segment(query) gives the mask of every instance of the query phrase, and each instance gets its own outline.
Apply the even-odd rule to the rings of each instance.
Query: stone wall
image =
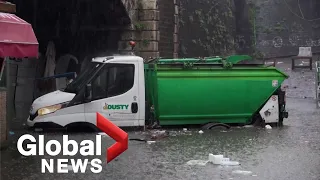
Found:
[[[179,29],[179,41],[180,47],[179,56],[184,57],[192,57],[222,55],[232,54],[235,49],[235,32],[236,28],[235,19],[235,6],[233,0],[180,0]]]
[[[173,39],[174,47],[173,52],[173,56],[174,58],[178,58],[179,48],[179,16],[180,4],[180,0],[174,0],[174,24]]]
[[[138,0],[134,7],[128,12],[131,19],[131,24],[125,29],[123,33],[120,41],[118,47],[121,54],[131,53],[131,48],[129,45],[129,41],[136,41],[136,46],[134,49],[135,54],[144,58],[155,57],[159,57],[158,45],[160,37],[159,32],[159,14],[158,5],[156,0]]]
[[[7,129],[6,112],[7,108],[6,107],[6,94],[7,94],[5,89],[0,89],[0,133],[0,144],[1,148],[5,145],[4,143],[6,142],[8,133],[7,134]]]
[[[142,57],[146,59],[158,57],[164,57],[168,58],[177,57],[178,47],[178,9],[178,4],[177,0],[137,0],[132,9],[128,11],[129,16],[131,20],[131,24],[127,27],[125,29],[119,42],[118,47],[120,54],[131,54],[132,51],[129,45],[129,41],[135,41],[137,46],[133,49],[135,54]]]
[[[159,49],[160,57],[167,58],[172,58],[174,49],[173,32],[174,34],[174,16],[175,10],[174,1],[172,0],[159,0],[159,10],[160,14],[159,29],[160,34],[159,45]]]
[[[307,46],[312,47],[313,52],[320,52],[320,0],[299,0],[301,1],[291,0],[282,1],[278,0],[269,1],[263,0],[251,0],[256,6],[255,22],[256,36],[256,46],[259,51],[261,51],[264,57],[274,57],[296,55],[298,54],[298,48],[302,46]]]

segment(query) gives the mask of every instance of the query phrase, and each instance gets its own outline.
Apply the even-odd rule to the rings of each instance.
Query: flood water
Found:
[[[312,76],[312,72],[303,72],[304,78],[300,76],[301,72],[290,72],[290,75],[296,76],[296,81],[292,80],[286,82],[289,86],[287,102],[287,109],[289,113],[289,118],[284,120],[284,127],[274,128],[269,130],[250,127],[233,127],[229,130],[219,129],[209,130],[200,135],[197,129],[191,129],[190,132],[185,132],[180,129],[170,130],[170,136],[150,144],[144,142],[130,141],[128,150],[122,154],[115,160],[108,164],[104,164],[102,173],[94,174],[88,170],[85,174],[47,174],[41,174],[41,158],[48,159],[52,157],[44,156],[24,157],[20,155],[13,140],[7,150],[1,152],[1,180],[54,180],[73,180],[114,179],[142,180],[156,179],[173,180],[177,179],[204,180],[222,179],[247,180],[320,180],[320,110],[316,108],[314,100],[312,95],[314,84],[307,83]],[[240,162],[241,166],[221,166],[208,163],[204,165],[186,165],[189,160],[208,160],[209,153],[216,154],[222,154],[231,160]],[[95,133],[83,134],[72,134],[68,137],[79,142],[84,139],[95,139]],[[110,146],[114,141],[107,137],[102,137],[102,161],[105,157],[105,148]],[[55,139],[61,141],[63,133],[45,133],[46,140]],[[129,138],[145,138],[145,132],[129,132]],[[19,137],[23,131],[11,135]],[[84,158],[77,156],[73,158]],[[246,173],[242,171],[251,171]]]

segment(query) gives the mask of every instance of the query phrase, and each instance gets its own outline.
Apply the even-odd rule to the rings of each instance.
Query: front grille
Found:
[[[32,115],[31,113],[29,119],[32,121],[38,116],[38,112],[36,110],[36,113]]]

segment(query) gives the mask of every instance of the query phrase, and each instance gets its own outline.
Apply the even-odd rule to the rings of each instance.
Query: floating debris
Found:
[[[204,133],[201,129],[199,132],[199,134],[203,134]]]
[[[193,165],[205,166],[208,162],[209,161],[199,160],[191,160],[186,163],[188,165],[195,166]]]
[[[246,125],[242,127],[246,128],[253,128],[255,126],[251,125]]]
[[[267,125],[266,124],[265,129],[271,129],[273,128],[269,125]]]
[[[224,158],[224,156],[222,155],[214,155],[210,153],[209,156],[209,162],[210,162],[216,165],[234,166],[236,166],[240,165],[240,163],[236,161],[230,161],[230,159],[228,158]]]
[[[152,144],[156,142],[157,141],[147,141],[147,144]]]
[[[251,175],[253,173],[250,171],[236,170],[231,172],[235,174],[247,175]]]
[[[169,137],[169,132],[168,132],[165,130],[159,131],[161,130],[157,130],[152,132],[151,133],[151,139],[155,140],[156,139],[160,139],[164,138]]]

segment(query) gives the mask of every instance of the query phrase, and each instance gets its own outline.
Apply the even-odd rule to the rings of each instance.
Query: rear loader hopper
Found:
[[[288,76],[284,73],[274,67],[268,67],[263,64],[253,64],[251,56],[241,55],[236,55],[225,58],[217,57],[202,58],[174,59],[154,59],[145,64],[146,109],[146,113],[150,123],[156,121],[161,125],[177,125],[217,123],[234,124],[251,124],[259,122],[282,124],[283,118],[287,118],[288,114],[285,109],[285,92],[281,90],[281,85]],[[250,63],[241,63],[247,61]]]

